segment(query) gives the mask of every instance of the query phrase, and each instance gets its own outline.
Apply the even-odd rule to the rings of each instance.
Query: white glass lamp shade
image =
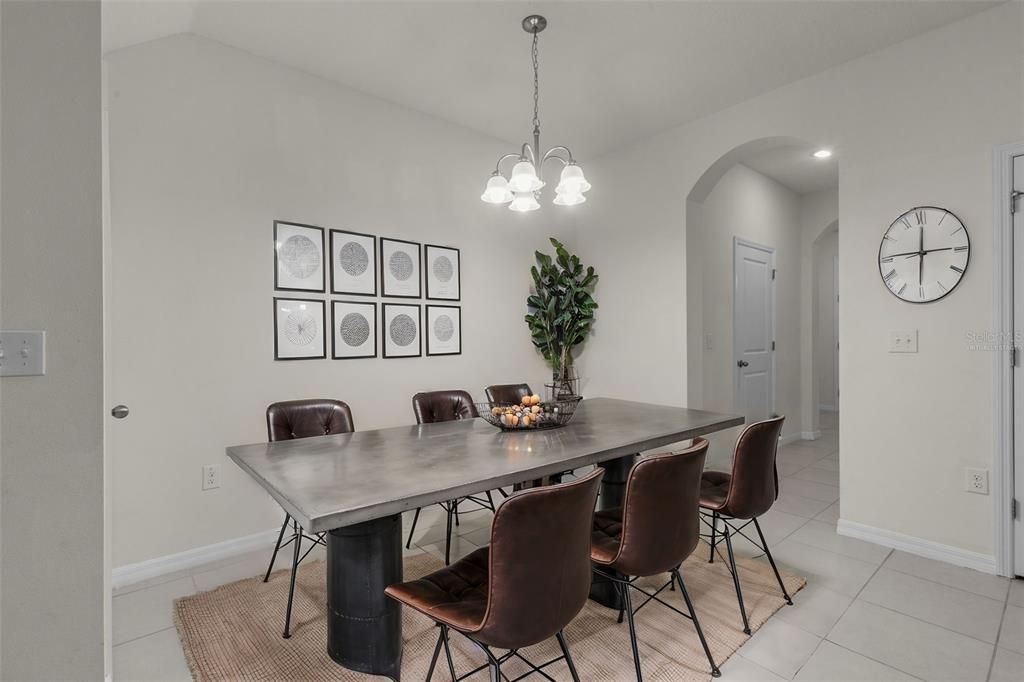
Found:
[[[544,185],[537,175],[533,164],[526,160],[520,160],[513,168],[512,174],[508,184],[510,190],[516,193],[534,192],[541,189]]]
[[[560,182],[556,189],[556,193],[576,194],[580,194],[591,189],[591,184],[586,180],[581,167],[574,163],[570,163],[563,168],[560,178]]]
[[[507,203],[513,200],[513,194],[508,188],[508,183],[506,179],[499,174],[495,173],[489,178],[484,192],[480,198],[485,202],[493,204],[502,204]]]
[[[509,206],[510,210],[518,212],[527,212],[540,209],[540,205],[533,193],[534,192],[516,192],[515,197]]]
[[[560,192],[562,193],[557,193],[553,203],[560,206],[571,206],[583,203],[586,201],[586,197],[580,192]]]

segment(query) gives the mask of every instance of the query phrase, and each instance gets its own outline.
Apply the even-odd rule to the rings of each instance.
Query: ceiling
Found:
[[[531,129],[532,89],[529,36],[520,29],[521,18],[532,12],[546,15],[550,25],[540,37],[542,125],[545,145],[566,144],[583,160],[717,111],[765,92],[998,4],[981,1],[907,2],[903,0],[729,1],[485,2],[278,0],[231,2],[220,0],[103,0],[104,52],[178,33],[191,32],[516,144],[525,141]]]
[[[835,156],[825,159],[818,159],[811,156],[815,149],[810,146],[791,145],[780,147],[745,158],[741,163],[777,181],[799,194],[805,194],[838,186],[838,165]]]

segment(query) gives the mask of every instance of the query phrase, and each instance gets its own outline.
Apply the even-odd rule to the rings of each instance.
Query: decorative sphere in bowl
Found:
[[[538,395],[524,397],[519,403],[480,403],[476,406],[482,418],[492,425],[504,431],[538,430],[561,427],[569,423],[575,412],[578,400],[562,401],[542,401]]]

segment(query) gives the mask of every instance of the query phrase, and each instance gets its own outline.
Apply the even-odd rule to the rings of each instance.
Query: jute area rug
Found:
[[[319,560],[301,565],[296,587],[292,638],[281,638],[289,577],[287,570],[276,571],[266,585],[259,577],[245,579],[175,601],[175,621],[188,664],[195,680],[377,680],[384,679],[348,671],[332,661],[326,651],[326,605],[325,562]],[[653,601],[637,613],[637,628],[645,680],[711,680],[708,664],[691,622]],[[683,566],[683,575],[716,662],[721,666],[748,638],[743,631],[731,577],[723,561],[707,564],[707,546],[702,544]],[[617,612],[590,601],[565,632],[581,680],[635,680],[627,625],[616,623]],[[739,559],[739,571],[751,628],[756,630],[785,603],[770,567],[765,560]],[[403,680],[424,680],[438,632],[430,620],[407,608],[403,609]],[[462,675],[485,662],[481,652],[454,631],[451,639],[457,674]],[[408,580],[441,568],[441,561],[425,553],[405,559],[404,574]],[[521,651],[535,665],[560,655],[554,640]],[[544,669],[557,680],[570,680],[569,672],[562,661]],[[511,679],[525,673],[527,668],[513,659],[501,669]],[[782,573],[791,596],[806,584],[804,578]],[[450,677],[442,653],[433,680],[447,682]],[[685,612],[681,594],[665,590],[661,596]],[[644,580],[641,584],[654,589],[666,583],[668,575]],[[469,679],[488,680],[486,669]],[[643,599],[634,591],[634,606]]]

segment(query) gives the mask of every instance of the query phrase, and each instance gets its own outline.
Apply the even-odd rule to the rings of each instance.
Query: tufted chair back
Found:
[[[475,418],[479,416],[478,412],[469,393],[462,390],[440,390],[442,391],[421,392],[414,395],[411,401],[418,424],[441,422]]]
[[[327,399],[306,399],[272,403],[266,410],[268,437],[269,442],[353,432],[355,428],[349,406],[342,401]]]

